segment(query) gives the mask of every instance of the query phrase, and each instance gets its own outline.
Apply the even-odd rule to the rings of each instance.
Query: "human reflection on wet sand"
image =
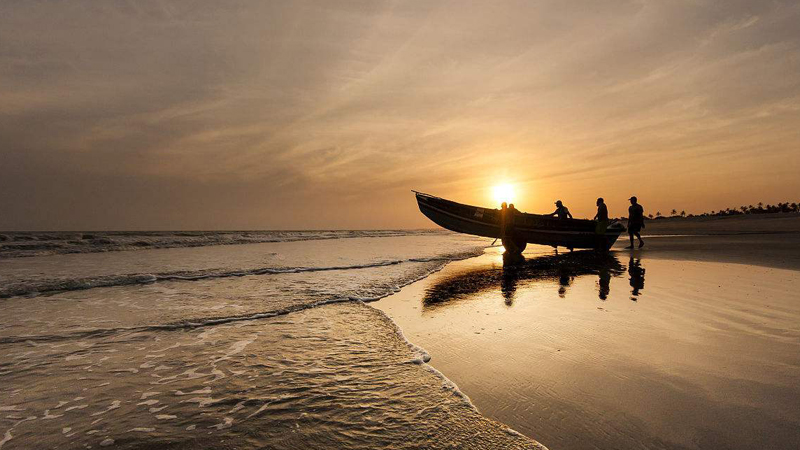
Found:
[[[604,267],[600,267],[598,273],[599,277],[598,282],[598,297],[602,300],[606,301],[610,292],[611,271]]]
[[[565,254],[561,254],[510,261],[505,259],[502,267],[489,267],[465,271],[443,279],[427,289],[423,301],[423,308],[428,309],[439,307],[468,297],[473,294],[499,287],[506,305],[512,306],[515,298],[518,282],[530,280],[558,280],[558,293],[560,297],[565,298],[569,288],[576,277],[588,275],[598,275],[599,297],[604,301],[609,295],[611,278],[620,276],[625,273],[625,268],[613,254],[599,254],[593,251],[578,251]],[[641,272],[643,281],[643,268]]]
[[[630,286],[632,287],[631,298],[632,301],[637,301],[640,294],[640,291],[644,289],[644,281],[645,269],[642,267],[640,258],[634,258],[632,255],[629,260],[628,269],[628,273],[630,276]]]

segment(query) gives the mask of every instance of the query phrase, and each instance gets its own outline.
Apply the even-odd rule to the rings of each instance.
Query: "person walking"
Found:
[[[644,242],[640,234],[641,230],[645,227],[644,218],[643,207],[639,204],[636,196],[629,198],[631,205],[629,208],[628,221],[628,231],[630,239],[630,246],[626,247],[628,249],[634,249],[634,235],[639,241],[639,248],[644,247]]]

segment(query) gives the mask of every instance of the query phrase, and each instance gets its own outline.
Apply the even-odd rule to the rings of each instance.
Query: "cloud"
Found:
[[[720,202],[782,201],[798,190],[800,70],[800,6],[795,2],[637,1],[408,2],[402,1],[298,2],[5,2],[0,5],[0,183],[0,228],[121,228],[330,227],[427,226],[415,210],[407,189],[426,189],[476,203],[487,203],[486,188],[504,178],[524,186],[522,207],[532,211],[549,207],[553,196],[572,203],[571,210],[590,216],[594,196],[624,199],[633,188],[657,208],[718,209]]]

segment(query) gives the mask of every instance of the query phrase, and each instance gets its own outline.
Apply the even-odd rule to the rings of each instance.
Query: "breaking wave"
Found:
[[[0,235],[0,258],[11,258],[65,254],[139,250],[146,249],[193,247],[262,243],[356,238],[410,236],[447,234],[441,230],[322,230],[320,231],[254,231],[206,232],[202,231],[170,232],[7,232]]]
[[[365,269],[406,263],[437,262],[447,263],[451,261],[469,258],[481,254],[483,248],[476,249],[425,258],[414,258],[391,260],[352,265],[319,267],[263,267],[241,270],[204,270],[157,273],[137,273],[75,278],[59,278],[55,279],[39,278],[32,280],[12,281],[0,287],[0,298],[6,298],[20,296],[34,296],[60,292],[82,290],[105,287],[140,285],[166,281],[195,281],[216,278],[224,278],[294,273]]]

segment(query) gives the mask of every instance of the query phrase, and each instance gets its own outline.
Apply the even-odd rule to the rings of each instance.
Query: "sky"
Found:
[[[492,187],[506,182],[514,186],[518,210],[548,214],[560,198],[576,216],[592,217],[597,196],[605,197],[612,216],[626,215],[627,198],[637,194],[647,213],[677,211],[698,212],[760,202],[800,201],[800,2],[755,0],[415,1],[68,1],[7,0],[0,2],[0,230],[329,229],[417,228],[433,226],[417,209],[411,189],[481,206],[496,206]]]

